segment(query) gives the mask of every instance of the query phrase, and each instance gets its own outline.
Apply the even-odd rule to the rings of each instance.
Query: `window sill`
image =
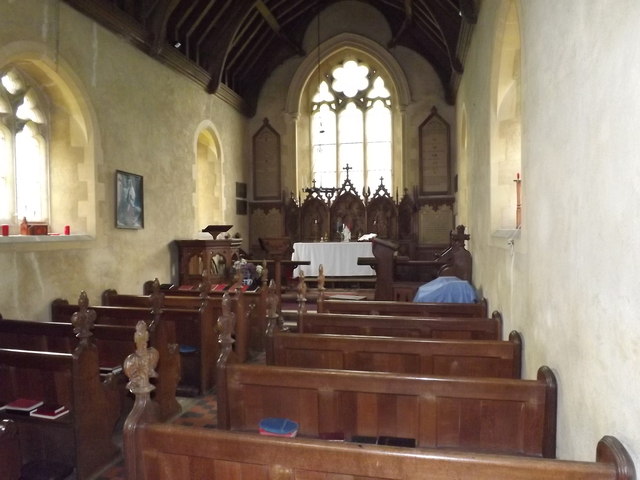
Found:
[[[497,229],[492,232],[490,244],[495,247],[507,249],[514,249],[516,245],[519,245],[522,233],[521,229]]]
[[[492,236],[497,239],[519,239],[521,235],[521,229],[499,229],[492,232]]]
[[[0,247],[5,246],[18,246],[25,245],[23,246],[50,245],[48,246],[60,245],[79,241],[84,242],[94,240],[94,236],[83,234],[73,234],[69,235],[18,235],[0,236]]]

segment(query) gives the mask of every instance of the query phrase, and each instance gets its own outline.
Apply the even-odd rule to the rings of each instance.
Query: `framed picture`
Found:
[[[143,180],[142,176],[122,171],[116,170],[116,227],[128,229],[140,229],[144,228]]]

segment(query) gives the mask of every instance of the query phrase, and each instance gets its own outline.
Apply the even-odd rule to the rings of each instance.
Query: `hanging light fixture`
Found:
[[[317,70],[318,84],[317,88],[319,93],[321,82],[321,76],[320,65],[321,61],[320,52],[320,0],[317,0],[316,4],[317,18]],[[322,119],[322,115],[319,111],[319,119],[320,117],[319,126],[319,133],[324,135],[325,131],[323,125]]]

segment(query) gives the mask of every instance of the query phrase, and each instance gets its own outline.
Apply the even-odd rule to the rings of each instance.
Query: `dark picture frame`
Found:
[[[143,176],[127,172],[116,170],[116,227],[124,229],[140,229],[144,228]]]

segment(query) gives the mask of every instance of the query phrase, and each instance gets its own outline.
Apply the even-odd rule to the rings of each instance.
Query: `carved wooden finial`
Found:
[[[306,303],[307,299],[306,298],[307,286],[305,280],[305,276],[303,272],[301,272],[299,277],[299,281],[297,289],[298,313],[298,317],[300,321],[303,315],[306,311]]]
[[[152,317],[150,325],[150,329],[154,331],[160,320],[160,317],[162,313],[164,304],[164,294],[160,288],[160,284],[157,278],[153,282],[152,292],[150,296],[151,313]]]
[[[207,297],[211,290],[212,282],[211,277],[211,273],[208,268],[203,269],[201,282],[199,286],[200,297],[203,299]]]
[[[458,225],[455,231],[450,232],[450,244],[452,245],[457,244],[464,247],[464,242],[470,239],[470,235],[465,233],[465,225]]]
[[[89,304],[88,296],[85,291],[81,291],[78,302],[79,310],[72,315],[71,321],[75,335],[82,342],[92,336],[91,330],[93,329],[96,317],[95,311],[88,308]]]
[[[267,289],[269,280],[268,279],[268,271],[267,264],[266,260],[263,260],[262,266],[261,279],[261,286],[263,289]]]
[[[320,264],[319,267],[318,277],[317,280],[318,290],[322,292],[323,291],[325,290],[325,280],[324,269],[323,264]]]
[[[125,360],[124,365],[124,371],[129,379],[127,387],[134,395],[147,394],[156,388],[149,382],[149,378],[158,377],[155,368],[158,362],[159,356],[158,352],[155,348],[147,346],[149,337],[148,326],[144,321],[140,320],[136,325],[136,330],[134,336],[134,341],[136,345],[136,351],[128,356]]]
[[[318,293],[317,304],[319,304],[321,308],[317,311],[320,311],[325,298],[325,279],[324,268],[321,263],[319,266],[318,278],[317,279]]]
[[[277,316],[277,312],[278,298],[276,285],[274,280],[272,279],[269,283],[267,294],[267,317],[272,318]]]
[[[231,298],[228,292],[223,293],[221,309],[223,310],[218,320],[220,352],[218,362],[225,362],[231,352],[233,343],[234,343],[233,335],[235,328],[235,316],[233,312],[231,312]]]

